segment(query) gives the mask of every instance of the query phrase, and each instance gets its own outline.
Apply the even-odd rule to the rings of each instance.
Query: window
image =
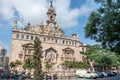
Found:
[[[22,39],[24,39],[24,35],[22,33],[21,38]]]
[[[39,37],[35,37],[35,41],[37,38]]]
[[[44,36],[44,41],[46,41],[46,38]]]
[[[63,45],[65,41],[63,39]]]
[[[18,54],[19,58],[22,58],[23,56],[23,54]]]
[[[62,58],[61,56],[61,60],[64,60],[63,56]]]
[[[74,45],[74,42],[72,42],[72,45]]]
[[[28,50],[28,54],[31,54],[31,50],[29,48]]]
[[[71,45],[71,41],[69,41],[70,46]]]
[[[29,39],[29,35],[26,35],[26,39]]]
[[[68,41],[66,41],[66,44],[68,44]]]
[[[82,48],[82,52],[84,53],[84,48]]]
[[[55,39],[55,43],[57,43],[57,39]]]
[[[19,38],[20,35],[18,34],[16,34],[16,38]]]
[[[47,41],[50,41],[50,38],[48,38]]]
[[[31,40],[33,40],[33,36],[31,36]]]
[[[76,45],[77,45],[76,41],[75,44]]]

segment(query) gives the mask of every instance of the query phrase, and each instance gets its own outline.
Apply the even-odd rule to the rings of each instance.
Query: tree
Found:
[[[34,53],[33,58],[34,66],[33,66],[35,70],[34,73],[34,77],[35,75],[34,79],[37,80],[43,80],[43,76],[42,67],[42,59],[41,61],[42,57],[42,52],[43,54],[42,49],[41,42],[38,38],[34,40]]]
[[[33,64],[34,66],[33,59],[31,58],[27,58],[29,59],[26,59],[24,64],[23,67],[25,69],[31,70],[30,71],[30,73],[32,68],[33,70]]]
[[[51,66],[54,64],[52,64],[47,61],[46,63],[45,61],[45,66],[49,73],[49,69],[53,67]]]
[[[89,61],[91,61],[95,64],[92,65],[97,66],[95,67],[103,70],[108,70],[112,68],[113,67],[118,67],[119,65],[119,59],[115,53],[110,51],[109,49],[105,49],[104,47],[104,50],[101,46],[95,45],[91,46],[88,46],[85,55],[86,53],[87,58],[91,60]],[[92,50],[93,52],[94,53],[91,52]]]
[[[17,60],[15,62],[11,62],[10,64],[11,68],[15,68],[14,69],[18,66],[21,65],[21,61]]]
[[[21,61],[17,60],[15,61],[16,67],[22,64]]]
[[[10,66],[12,69],[16,67],[16,66],[15,62],[10,62]]]
[[[95,0],[96,3],[99,3],[100,7],[95,11],[93,11],[89,17],[88,22],[85,27],[85,36],[90,38],[96,41],[96,42],[100,42],[101,43],[103,47],[107,47],[108,48],[112,51],[116,52],[116,53],[120,54],[120,1],[118,0]]]

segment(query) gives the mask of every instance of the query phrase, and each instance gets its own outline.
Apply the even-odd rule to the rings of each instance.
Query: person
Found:
[[[57,74],[54,74],[53,76],[53,80],[56,80],[57,78]]]

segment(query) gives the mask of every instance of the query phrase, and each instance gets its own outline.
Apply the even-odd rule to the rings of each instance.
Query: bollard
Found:
[[[78,80],[78,75],[76,75],[76,80]]]
[[[83,80],[86,80],[85,74]]]
[[[60,80],[62,80],[62,73],[60,76]]]

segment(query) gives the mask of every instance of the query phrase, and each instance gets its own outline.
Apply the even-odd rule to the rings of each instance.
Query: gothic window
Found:
[[[21,38],[24,39],[24,35],[22,33]]]
[[[16,34],[16,38],[19,38],[21,36],[18,34]]]

